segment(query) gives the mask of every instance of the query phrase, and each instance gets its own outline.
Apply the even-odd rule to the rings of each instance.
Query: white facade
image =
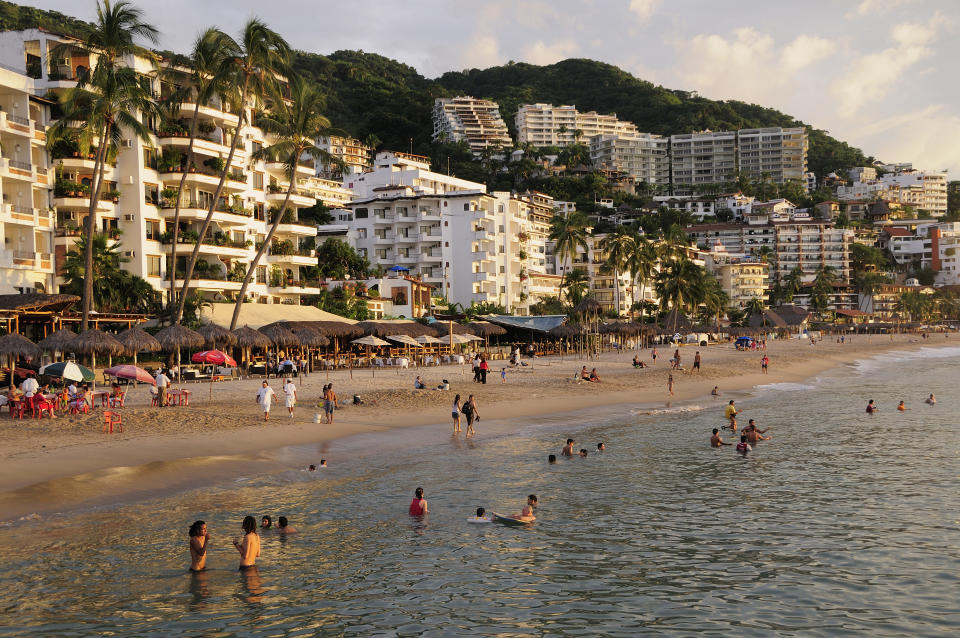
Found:
[[[906,205],[936,217],[944,216],[947,212],[947,178],[945,173],[937,172],[908,170],[904,172],[885,174],[873,180],[863,181],[855,181],[848,185],[837,187],[837,197],[843,201],[881,199]]]
[[[674,135],[670,137],[671,182],[676,193],[695,192],[704,185],[732,181],[737,168],[736,141],[736,132],[712,132],[708,132]]]
[[[783,183],[791,181],[802,181],[807,170],[807,154],[809,143],[805,127],[787,128],[770,127],[757,129],[742,129],[737,131],[738,163],[738,171],[757,177],[767,175],[774,183]]]
[[[640,301],[641,287],[639,282],[634,283],[627,272],[615,273],[605,267],[608,254],[603,248],[603,240],[608,236],[604,234],[596,235],[588,234],[586,250],[578,248],[576,255],[562,260],[556,255],[552,255],[554,272],[560,275],[564,275],[577,268],[585,270],[589,280],[589,294],[600,303],[605,313],[616,309],[619,288],[619,315],[627,314],[635,301]],[[647,282],[643,289],[643,299],[655,303],[657,299],[651,282]]]
[[[669,164],[667,154],[669,144],[667,138],[646,133],[614,134],[599,135],[589,138],[590,157],[594,166],[601,169],[627,174],[636,181],[642,181],[648,184],[669,184]]]
[[[636,126],[632,123],[618,120],[616,115],[603,115],[593,111],[580,113],[573,105],[556,106],[542,103],[521,105],[515,119],[518,143],[529,143],[539,147],[552,146],[562,147],[577,142],[587,143],[590,138],[600,135],[613,135],[629,137],[637,134]]]
[[[344,174],[360,173],[372,166],[372,148],[356,139],[348,137],[331,135],[319,138],[316,142],[317,147],[325,150],[333,156],[341,160],[346,166],[345,170],[325,165],[318,165],[316,173],[318,177],[331,179],[342,178]]]
[[[466,141],[476,155],[489,148],[499,148],[508,149],[513,145],[506,125],[500,113],[498,104],[489,100],[477,99],[466,95],[453,98],[436,98],[433,111],[433,141],[444,140],[451,142]]]
[[[373,168],[364,173],[344,177],[343,186],[352,192],[355,199],[365,199],[389,194],[394,189],[396,194],[413,195],[433,195],[462,192],[485,192],[485,185],[430,171],[430,158],[399,152],[384,151],[376,155]]]

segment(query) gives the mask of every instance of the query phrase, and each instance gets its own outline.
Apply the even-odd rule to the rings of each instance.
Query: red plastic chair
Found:
[[[85,414],[89,413],[89,407],[86,401],[82,399],[76,399],[70,401],[69,414],[77,414],[81,412]]]
[[[54,404],[48,401],[43,397],[35,397],[34,406],[35,417],[42,420],[44,412],[47,412],[51,418],[55,418],[54,411]]]
[[[17,401],[10,401],[9,406],[10,418],[18,418],[22,419],[24,414],[25,406],[25,400],[19,400]]]
[[[125,391],[116,396],[111,396],[109,399],[109,407],[113,408],[116,407],[124,407]]]
[[[109,428],[111,435],[114,431],[114,427],[117,427],[119,432],[123,432],[122,423],[122,418],[121,414],[110,411],[104,411],[104,424],[102,432],[107,432]]]

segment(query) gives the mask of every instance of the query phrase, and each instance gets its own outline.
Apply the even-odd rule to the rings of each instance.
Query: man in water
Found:
[[[928,398],[925,402],[930,405],[934,405],[936,404],[936,400],[934,394],[931,393]]]
[[[579,451],[579,456],[584,458],[588,456],[588,452],[586,449],[582,448]]]
[[[879,408],[874,404],[874,400],[870,398],[867,405],[865,410],[867,414],[872,414],[876,412]]]
[[[572,457],[574,454],[574,439],[568,438],[565,445],[562,449],[561,454],[563,456]]]
[[[424,492],[422,486],[415,489],[415,497],[411,502],[409,508],[409,515],[414,516],[421,516],[428,513],[428,509],[427,500],[423,496]]]
[[[897,408],[898,411],[906,411],[907,409],[905,405],[905,401],[901,400],[898,405]]]
[[[290,534],[297,533],[297,530],[288,524],[288,519],[284,516],[280,516],[278,519],[278,531],[283,534]]]
[[[730,443],[725,443],[719,435],[719,429],[713,428],[712,435],[710,440],[711,446],[717,448],[726,445],[733,445]]]
[[[735,406],[735,401],[731,399],[725,409],[725,418],[728,419],[729,424],[725,428],[735,432],[737,429],[737,424],[736,417],[738,412]]]
[[[601,442],[597,444],[597,451],[598,453],[602,453],[605,451],[605,447],[604,443]]]
[[[548,456],[548,464],[556,464],[557,460],[556,455],[552,454],[551,454],[549,455]]]
[[[190,572],[199,572],[205,570],[206,554],[209,546],[210,536],[205,522],[201,520],[197,520],[191,526],[189,530],[191,563]]]
[[[768,428],[760,432],[756,427],[754,419],[750,419],[747,426],[742,433],[747,437],[748,444],[756,445],[758,441],[765,440],[770,440],[771,437],[761,436],[770,429]]]

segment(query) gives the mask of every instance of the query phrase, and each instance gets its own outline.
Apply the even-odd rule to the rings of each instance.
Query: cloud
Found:
[[[503,60],[501,53],[498,39],[490,33],[474,33],[467,45],[462,48],[461,63],[462,68],[485,68],[501,64]]]
[[[792,71],[799,70],[817,62],[833,54],[836,49],[836,45],[828,39],[802,34],[785,47],[781,55],[781,64],[784,69]]]
[[[630,0],[629,5],[629,10],[636,15],[637,19],[641,22],[646,22],[655,12],[659,8],[660,0]]]
[[[846,14],[847,18],[865,17],[871,15],[880,15],[888,13],[899,6],[906,5],[914,0],[862,0],[857,7]]]
[[[937,12],[926,24],[914,23],[905,23],[894,26],[890,35],[895,45],[881,51],[864,55],[853,60],[846,72],[831,84],[831,92],[838,102],[838,112],[843,117],[853,117],[867,103],[882,98],[897,86],[897,82],[907,70],[918,62],[933,55],[933,49],[927,46],[936,40],[940,16]]]
[[[523,52],[523,57],[524,61],[534,64],[541,65],[551,64],[570,57],[579,51],[579,46],[573,39],[565,39],[548,44],[540,40],[525,48]]]
[[[948,169],[952,175],[960,174],[960,150],[955,146],[943,141],[960,138],[960,115],[950,112],[947,105],[938,104],[928,106],[909,112],[870,122],[849,131],[849,138],[883,161],[892,162],[910,161],[918,168],[930,170]]]

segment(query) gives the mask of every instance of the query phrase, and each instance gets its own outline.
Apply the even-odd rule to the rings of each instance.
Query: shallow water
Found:
[[[507,435],[491,435],[483,421],[476,442],[452,441],[445,426],[409,434],[413,447],[337,465],[336,445],[326,454],[334,462],[326,471],[243,477],[232,483],[126,505],[18,522],[0,530],[0,634],[37,635],[353,635],[635,635],[643,633],[737,635],[946,635],[960,631],[957,470],[960,436],[956,423],[960,351],[925,351],[922,356],[889,354],[835,371],[802,384],[771,384],[736,399],[745,419],[753,417],[775,437],[745,457],[707,445],[711,427],[719,427],[726,399],[608,412],[599,420],[540,418]],[[239,574],[230,538],[238,536],[242,515],[286,514],[300,532],[287,538],[266,531],[258,574]],[[539,495],[538,521],[527,529],[466,523],[477,505],[505,513],[518,512],[529,492]],[[205,575],[187,575],[186,529],[196,517],[207,521],[214,539]],[[545,463],[569,434],[591,452],[588,458]],[[415,486],[424,486],[431,513],[422,522],[405,514]],[[877,399],[882,410],[871,418],[863,412],[867,398]],[[922,404],[929,391],[939,396],[935,408]],[[293,449],[290,459],[306,458],[311,451]],[[592,452],[601,439],[608,447],[602,456]],[[902,397],[910,411],[894,410]],[[436,443],[420,444],[425,433]]]

